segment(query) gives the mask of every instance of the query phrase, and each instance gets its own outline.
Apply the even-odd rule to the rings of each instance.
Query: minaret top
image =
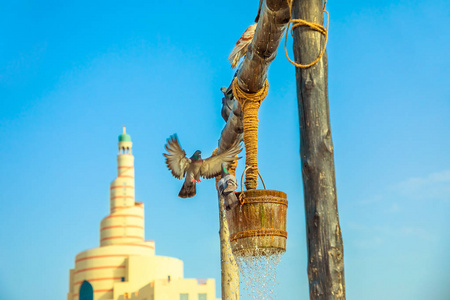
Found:
[[[123,126],[123,132],[118,138],[119,142],[118,143],[119,152],[119,156],[125,154],[131,155],[132,153],[132,147],[131,136],[126,133],[126,128],[127,127]]]
[[[119,134],[119,142],[131,142],[131,136],[126,133],[126,128],[127,127],[123,126],[123,132],[120,136]]]

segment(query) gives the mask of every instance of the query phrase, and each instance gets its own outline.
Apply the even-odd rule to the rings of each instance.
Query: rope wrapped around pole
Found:
[[[245,185],[247,190],[256,189],[257,185],[258,172],[257,153],[258,148],[257,144],[258,126],[259,121],[258,118],[258,111],[261,103],[268,94],[269,84],[266,78],[264,87],[260,90],[254,93],[247,93],[240,88],[237,81],[237,77],[236,76],[232,83],[232,89],[234,97],[239,101],[244,115],[243,120],[244,136],[243,138],[246,150],[246,169],[248,166],[248,172],[246,175]]]
[[[327,29],[322,25],[313,22],[309,22],[305,20],[301,19],[292,19],[292,1],[288,1],[289,5],[290,12],[291,18],[286,29],[285,39],[285,43],[284,47],[286,56],[289,62],[290,62],[295,66],[301,68],[308,68],[314,66],[321,59],[325,52],[328,39],[329,18],[329,14],[326,8],[327,0],[324,0],[323,13],[327,14]],[[325,36],[325,42],[323,47],[320,53],[316,59],[312,62],[307,64],[303,64],[292,61],[289,57],[287,50],[287,38],[289,29],[292,22],[291,32],[291,36],[293,36],[293,30],[298,27],[303,26],[311,27],[310,28],[319,32]]]

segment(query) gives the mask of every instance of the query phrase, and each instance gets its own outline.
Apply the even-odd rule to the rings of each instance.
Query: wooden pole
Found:
[[[257,18],[258,22],[254,37],[248,48],[246,56],[237,73],[238,83],[241,89],[247,92],[256,92],[261,89],[264,85],[270,63],[274,60],[279,45],[290,17],[288,2],[287,0],[264,0],[260,1]],[[221,250],[222,284],[222,300],[229,300],[239,299],[239,272],[233,257],[229,243],[229,233],[227,223],[224,215],[223,200],[219,195],[220,231]],[[221,133],[218,145],[218,153],[223,152],[236,142],[242,141],[243,133],[243,114],[239,102],[235,100],[230,92],[232,84],[225,93],[225,98],[223,104],[231,108],[231,110],[222,115],[227,123]]]
[[[240,300],[239,279],[239,270],[233,255],[229,241],[229,236],[230,236],[227,222],[225,214],[224,201],[218,192],[219,206],[220,230],[220,240],[221,262],[221,280],[222,296],[222,300]]]
[[[328,96],[328,65],[326,52],[318,63],[307,69],[296,67],[298,109],[299,113],[300,133],[300,152],[302,168],[307,233],[308,273],[310,296],[310,300],[339,299],[345,299],[344,261],[343,256],[343,244],[339,221],[336,192],[333,145],[331,135]],[[322,34],[303,25],[294,29],[294,56],[296,62],[306,64],[315,60],[323,47],[325,39]],[[323,25],[323,0],[294,0],[292,13],[294,19],[301,19]]]

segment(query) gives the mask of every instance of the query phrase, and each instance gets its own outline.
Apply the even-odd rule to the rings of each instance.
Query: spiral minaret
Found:
[[[66,300],[121,300],[125,299],[142,300],[157,300],[178,299],[186,297],[190,299],[210,299],[215,300],[215,284],[214,279],[208,279],[204,281],[183,278],[183,262],[176,258],[155,255],[155,241],[145,241],[144,234],[144,204],[135,200],[134,159],[131,138],[123,127],[123,132],[119,137],[117,163],[117,176],[110,185],[110,212],[100,223],[100,246],[82,252],[76,255],[74,268],[70,270],[69,289]]]
[[[123,132],[119,137],[117,163],[117,176],[112,182],[110,186],[110,214],[102,220],[100,231],[100,246],[115,245],[127,245],[144,242],[144,207],[143,203],[135,201],[134,159],[132,152],[132,146],[131,137],[126,132],[125,126]]]
[[[125,126],[122,133],[119,137],[117,161],[117,176],[110,185],[110,213],[100,223],[100,247],[87,250],[77,254],[75,261],[75,267],[71,272],[71,291],[69,300],[81,299],[80,290],[87,281],[92,288],[95,299],[113,299],[114,286],[118,283],[129,282],[130,273],[127,265],[131,256],[137,256],[147,260],[155,258],[155,246],[154,241],[145,241],[144,232],[144,207],[143,203],[135,201],[134,159],[131,138],[126,132]],[[182,276],[182,271],[172,269],[170,273]],[[178,264],[182,266],[181,260]]]

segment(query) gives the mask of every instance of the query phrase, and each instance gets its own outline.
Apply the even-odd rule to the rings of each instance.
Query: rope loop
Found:
[[[289,62],[290,62],[295,66],[301,68],[308,68],[316,64],[322,57],[325,53],[328,39],[329,17],[329,13],[326,9],[327,0],[324,0],[323,13],[327,14],[327,29],[322,25],[301,19],[292,19],[292,1],[288,0],[291,18],[286,29],[285,38],[285,43],[284,47],[286,56]],[[308,64],[303,64],[292,61],[289,57],[287,50],[287,39],[289,28],[292,23],[291,31],[290,29],[291,36],[293,36],[293,30],[298,27],[303,26],[307,26],[314,30],[315,30],[321,33],[325,36],[325,44],[318,57],[312,62]]]
[[[245,203],[244,199],[245,199],[243,191],[243,180],[244,176],[249,169],[253,167],[249,166],[247,166],[244,170],[244,171],[241,177],[241,192],[239,194],[239,199],[240,205],[243,205]],[[261,175],[258,170],[257,174],[259,175],[259,179],[260,178],[264,188],[264,190],[266,190],[266,186],[263,179]]]
[[[242,183],[244,176],[246,173],[251,167],[252,166],[247,166],[244,170],[242,175],[241,178],[241,194],[243,191],[243,187]],[[258,170],[258,174],[260,178],[264,188],[265,191],[266,189],[266,187],[263,179],[261,175]]]
[[[261,103],[268,94],[269,84],[267,78],[263,88],[255,93],[249,93],[242,90],[238,84],[236,76],[232,83],[232,87],[233,95],[241,105],[241,108],[244,114],[243,119],[244,138],[243,138],[246,150],[246,170],[250,168],[250,170],[246,177],[245,185],[247,190],[256,189],[257,184],[258,172],[257,153],[258,149],[257,145],[258,125],[259,121],[258,116],[258,111]]]

